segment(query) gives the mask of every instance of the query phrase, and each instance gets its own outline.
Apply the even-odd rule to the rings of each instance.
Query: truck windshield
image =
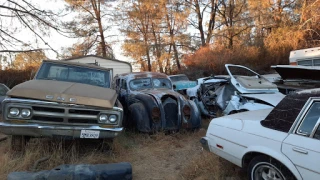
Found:
[[[171,89],[172,87],[171,83],[169,79],[159,78],[141,78],[137,79],[131,80],[129,84],[131,89],[134,90],[148,89],[155,88],[162,88]]]
[[[51,63],[43,63],[35,79],[52,80],[63,81],[80,83],[109,88],[110,86],[110,73],[108,70],[104,71],[97,69],[89,68],[85,67],[68,65]]]

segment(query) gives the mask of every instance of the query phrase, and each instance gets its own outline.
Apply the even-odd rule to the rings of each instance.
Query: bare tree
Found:
[[[47,50],[53,50],[58,56],[58,53],[48,42],[46,38],[50,33],[50,30],[54,30],[59,33],[66,36],[65,31],[60,28],[60,24],[58,20],[62,15],[59,13],[55,13],[50,10],[45,10],[25,0],[8,0],[1,3],[0,6],[0,52],[15,53],[36,51]],[[25,32],[23,33],[34,37],[36,43],[27,41],[23,39],[17,35],[23,31]],[[44,44],[47,48],[38,48],[39,44]]]

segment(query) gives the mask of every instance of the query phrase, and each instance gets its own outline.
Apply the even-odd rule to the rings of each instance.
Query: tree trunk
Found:
[[[198,27],[200,34],[200,35],[202,46],[205,46],[206,44],[204,34],[203,26],[202,24],[203,18],[200,11],[199,1],[197,0],[195,0],[196,13],[198,18]]]
[[[93,7],[94,13],[95,11],[96,19],[98,24],[100,36],[101,41],[100,42],[100,50],[103,52],[101,52],[103,57],[107,57],[106,49],[106,45],[104,35],[104,33],[101,20],[100,11],[100,0],[96,1],[97,0],[91,0],[91,3]]]
[[[216,9],[216,5],[215,0],[211,0],[211,7],[210,18],[208,26],[208,32],[205,44],[207,45],[209,44],[212,37],[212,35],[215,25]]]

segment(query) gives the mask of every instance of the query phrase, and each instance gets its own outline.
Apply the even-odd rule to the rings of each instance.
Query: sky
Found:
[[[124,61],[133,62],[133,60],[127,57],[122,54],[121,45],[124,40],[124,36],[119,32],[119,27],[115,24],[106,20],[107,25],[111,25],[111,29],[106,31],[105,30],[106,42],[111,43],[116,59],[122,60]],[[62,48],[70,47],[80,39],[74,38],[68,38],[60,34],[53,30],[51,30],[49,36],[44,38],[47,43],[60,53],[62,53]],[[62,0],[30,0],[31,3],[36,4],[42,9],[49,10],[58,11],[61,9],[63,9],[66,3]],[[36,42],[35,38],[27,32],[22,30],[16,36],[39,47],[40,48],[49,48],[43,43],[38,41]],[[52,51],[46,51],[46,54],[49,59],[57,59],[56,53]],[[65,16],[63,20],[71,20],[75,16],[76,12]],[[110,2],[114,9],[118,2]],[[106,36],[111,36],[109,38]]]

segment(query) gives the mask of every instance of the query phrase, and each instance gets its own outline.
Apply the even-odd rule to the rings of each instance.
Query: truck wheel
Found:
[[[11,140],[11,149],[14,151],[24,151],[25,149],[26,144],[30,138],[30,137],[19,135],[12,135]]]
[[[255,180],[294,180],[296,179],[289,169],[283,165],[283,164],[276,160],[270,157],[263,155],[255,157],[250,161],[248,169],[248,179]]]

